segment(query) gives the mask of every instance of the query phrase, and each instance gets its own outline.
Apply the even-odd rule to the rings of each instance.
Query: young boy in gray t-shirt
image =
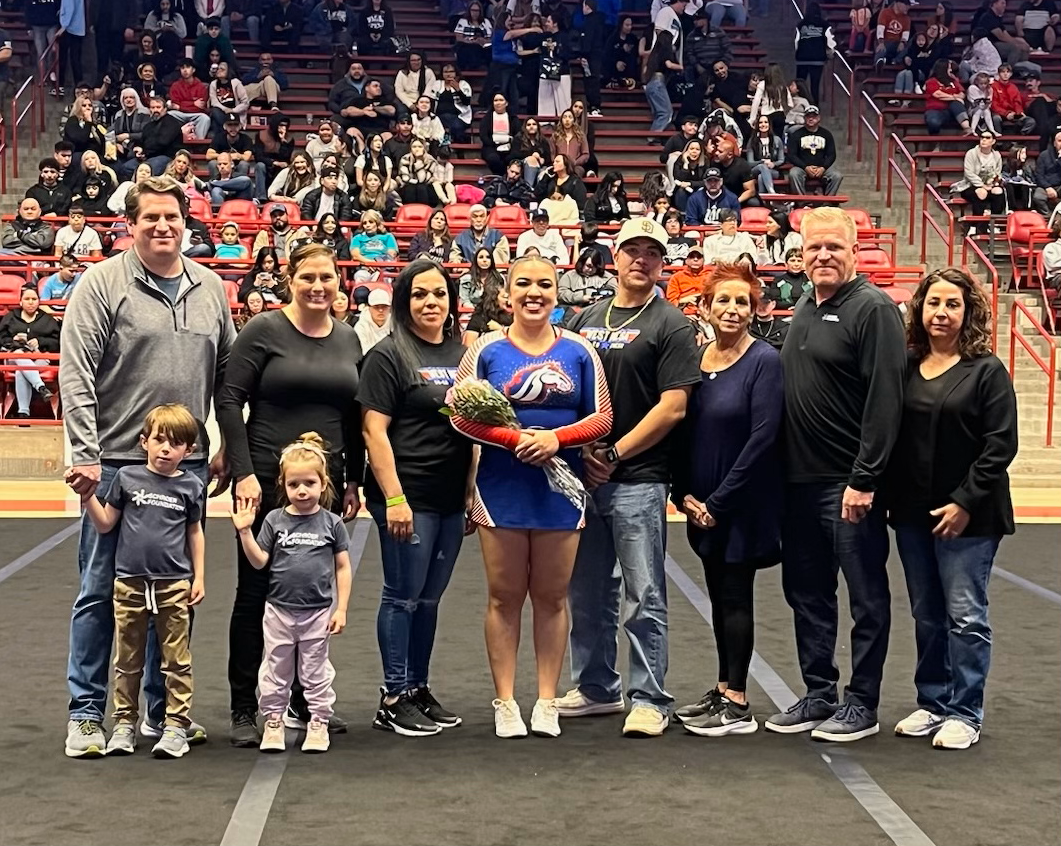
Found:
[[[115,562],[114,607],[116,638],[114,701],[114,726],[105,754],[126,755],[135,752],[140,680],[144,666],[149,620],[154,616],[166,689],[166,719],[163,734],[152,750],[156,758],[179,758],[188,752],[187,733],[193,685],[190,650],[190,608],[204,599],[204,533],[201,525],[204,485],[197,476],[180,470],[181,460],[193,450],[199,431],[198,423],[186,407],[174,404],[156,407],[147,415],[139,442],[147,453],[147,464],[121,467],[101,502],[93,493],[81,498],[84,507],[100,535],[119,529]]]

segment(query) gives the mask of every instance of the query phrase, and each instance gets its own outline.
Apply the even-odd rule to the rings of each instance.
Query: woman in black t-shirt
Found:
[[[364,487],[367,506],[379,529],[384,581],[377,626],[384,673],[384,690],[373,726],[405,736],[429,735],[461,723],[461,718],[442,707],[428,689],[428,674],[440,599],[449,582],[465,531],[467,502],[471,483],[472,448],[440,412],[464,352],[456,322],[457,286],[447,273],[432,261],[421,258],[404,267],[393,286],[392,331],[365,359],[359,392],[370,470]]]
[[[253,531],[257,534],[267,513],[276,507],[280,451],[306,431],[320,432],[329,450],[329,475],[343,495],[340,504],[344,519],[352,519],[359,509],[358,486],[363,476],[364,450],[357,397],[361,348],[353,327],[336,322],[330,312],[341,282],[334,253],[322,244],[310,242],[294,249],[289,257],[286,286],[291,300],[283,308],[256,316],[239,332],[227,365],[226,378],[217,403],[217,416],[235,484],[234,495],[237,506],[258,509]],[[262,622],[269,583],[269,571],[254,568],[237,542],[237,585],[229,636],[229,677],[232,717],[231,744],[243,747],[258,746],[260,739],[256,724],[258,705],[255,690],[264,647]],[[295,690],[289,715],[292,721],[308,722],[309,716],[301,690]],[[333,717],[330,731],[345,730],[345,723]],[[249,416],[244,423],[244,407],[249,405]]]

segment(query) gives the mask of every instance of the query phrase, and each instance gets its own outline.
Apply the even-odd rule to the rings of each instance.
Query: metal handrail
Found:
[[[868,93],[863,91],[857,101],[858,105],[858,120],[856,144],[856,160],[861,162],[863,155],[863,125],[867,129],[877,144],[875,158],[876,185],[875,190],[879,192],[881,188],[882,175],[884,118],[882,113]],[[877,114],[876,127],[871,126],[862,108],[862,103],[868,103],[869,107]]]
[[[999,276],[997,268],[984,252],[978,243],[973,238],[965,238],[963,242],[962,257],[962,266],[970,275],[975,276],[968,262],[968,254],[970,250],[978,257],[988,275],[991,291],[992,350],[997,353],[998,348],[999,300]]]
[[[947,249],[947,265],[953,264],[954,254],[955,220],[953,212],[935,189],[930,185],[926,183],[923,191],[921,216],[922,214],[921,250],[920,259],[923,264],[926,260],[927,252],[927,233],[929,225],[943,240]],[[945,230],[933,219],[931,210],[928,206],[928,198],[930,194],[943,213],[947,222],[947,229]]]
[[[897,176],[905,187],[909,196],[908,244],[913,245],[915,236],[916,226],[916,161],[897,134],[891,133],[889,143],[891,152],[888,158],[888,172],[886,196],[887,207],[892,208],[893,174]],[[900,151],[910,166],[910,174],[908,180],[894,156],[895,151]]]
[[[1009,370],[1012,378],[1015,374],[1015,364],[1016,346],[1018,341],[1049,379],[1047,402],[1046,447],[1052,447],[1054,409],[1056,396],[1057,368],[1057,344],[1030,310],[1018,300],[1014,299],[1011,306],[1010,319]],[[1046,341],[1049,351],[1049,362],[1043,359],[1030,343],[1018,330],[1018,312],[1026,316],[1039,335]]]
[[[36,98],[31,95],[29,101],[21,111],[19,111],[19,99],[34,82],[34,77],[30,76],[26,79],[12,98],[11,103],[11,140],[12,162],[12,175],[16,180],[19,176],[19,163],[18,140],[19,129],[24,118],[29,114],[30,138],[30,147],[35,149],[37,142],[37,134],[34,113]]]
[[[60,44],[58,38],[53,38],[49,43],[43,54],[38,58],[37,79],[37,95],[35,99],[37,106],[37,124],[40,132],[46,132],[46,110],[45,103],[46,87],[52,73],[56,74],[56,87],[61,83],[58,77]]]

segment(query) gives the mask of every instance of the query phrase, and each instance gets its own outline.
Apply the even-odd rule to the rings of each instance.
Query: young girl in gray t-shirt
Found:
[[[328,473],[324,441],[312,431],[284,449],[280,461],[280,487],[285,505],[268,513],[257,539],[251,533],[256,511],[249,502],[237,502],[232,518],[248,560],[258,569],[270,566],[270,581],[264,617],[264,658],[259,674],[259,709],[266,719],[260,750],[267,753],[285,751],[285,736],[282,716],[288,704],[297,666],[311,716],[302,752],[327,752],[329,745],[328,727],[335,699],[333,684],[335,673],[328,656],[330,635],[344,631],[352,579],[347,533],[341,518],[328,510],[336,494]]]

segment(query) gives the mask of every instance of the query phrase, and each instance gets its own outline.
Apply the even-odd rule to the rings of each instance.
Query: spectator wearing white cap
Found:
[[[558,230],[549,228],[550,219],[548,211],[538,209],[531,216],[532,229],[522,232],[517,240],[516,253],[517,257],[525,254],[529,248],[535,247],[541,256],[549,259],[555,264],[567,264],[569,260],[569,252]]]
[[[361,312],[355,327],[355,331],[360,341],[362,350],[365,354],[374,346],[390,334],[391,325],[390,321],[392,297],[389,291],[382,288],[374,288],[369,293],[366,306]]]

